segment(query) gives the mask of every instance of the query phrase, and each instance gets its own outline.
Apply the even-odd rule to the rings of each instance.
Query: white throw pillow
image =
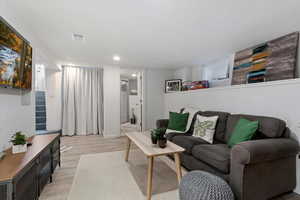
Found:
[[[184,108],[183,113],[189,113],[188,121],[187,124],[185,132],[187,132],[190,128],[193,118],[196,113],[200,111],[200,109],[198,108],[186,107],[188,108]]]
[[[194,125],[194,129],[193,136],[198,137],[212,144],[213,142],[213,138],[214,138],[216,123],[217,125],[218,116],[208,117],[197,115],[196,121],[195,121]]]

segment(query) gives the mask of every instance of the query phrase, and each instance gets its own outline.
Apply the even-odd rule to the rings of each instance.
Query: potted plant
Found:
[[[165,135],[166,129],[164,128],[160,128],[156,129],[153,129],[151,132],[151,136],[152,142],[153,144],[157,144],[157,141],[159,146],[159,147],[164,148],[166,147],[166,143],[167,141],[165,137]]]
[[[16,133],[12,136],[12,137],[11,141],[13,145],[12,148],[12,152],[13,154],[25,152],[27,151],[27,146],[26,137],[22,132],[18,132]]]
[[[152,130],[151,131],[151,138],[152,144],[157,144],[157,139],[156,130],[154,129]]]
[[[164,128],[159,128],[151,130],[151,136],[152,142],[153,144],[157,144],[158,139],[162,136],[161,135],[165,133],[166,129]]]

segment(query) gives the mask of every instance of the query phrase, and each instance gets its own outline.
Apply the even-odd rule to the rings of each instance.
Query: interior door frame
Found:
[[[142,95],[140,97],[141,114],[141,120],[140,129],[142,132],[145,131],[145,125],[146,121],[145,116],[145,98],[146,100],[145,96],[146,92],[145,91],[145,70],[142,70],[138,72],[139,74],[139,78],[138,82],[139,81],[141,85],[141,91]]]
[[[145,107],[145,94],[146,96],[145,88],[146,84],[145,79],[145,70],[143,69],[136,69],[132,70],[137,74],[137,85],[140,85],[140,87],[138,86],[137,90],[142,89],[140,90],[142,91],[138,91],[139,103],[141,107],[140,110],[141,111],[140,115],[141,121],[140,119],[140,124],[138,124],[139,130],[140,131],[142,132],[146,130],[145,125],[146,122],[145,115],[146,117],[145,112],[146,108]],[[120,127],[120,133],[121,131],[121,125]],[[128,70],[131,70],[129,67]],[[141,92],[141,96],[139,93]],[[121,115],[120,116],[121,118]]]

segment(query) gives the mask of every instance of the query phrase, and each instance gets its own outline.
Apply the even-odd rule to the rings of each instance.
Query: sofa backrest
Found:
[[[275,138],[282,137],[286,129],[286,123],[282,120],[276,118],[270,117],[261,116],[247,115],[239,114],[235,114],[233,115],[229,115],[227,121],[226,129],[225,134],[225,141],[226,143],[229,139],[234,129],[236,124],[239,120],[241,118],[247,119],[253,121],[258,121],[259,123],[259,127],[257,132],[256,135],[257,138]]]

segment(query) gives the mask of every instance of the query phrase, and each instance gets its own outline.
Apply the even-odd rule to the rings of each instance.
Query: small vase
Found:
[[[167,139],[165,138],[161,139],[159,139],[158,142],[159,147],[161,148],[165,148],[167,145]]]
[[[25,145],[13,145],[12,148],[12,152],[13,154],[22,153],[27,151],[27,144],[23,144]]]

